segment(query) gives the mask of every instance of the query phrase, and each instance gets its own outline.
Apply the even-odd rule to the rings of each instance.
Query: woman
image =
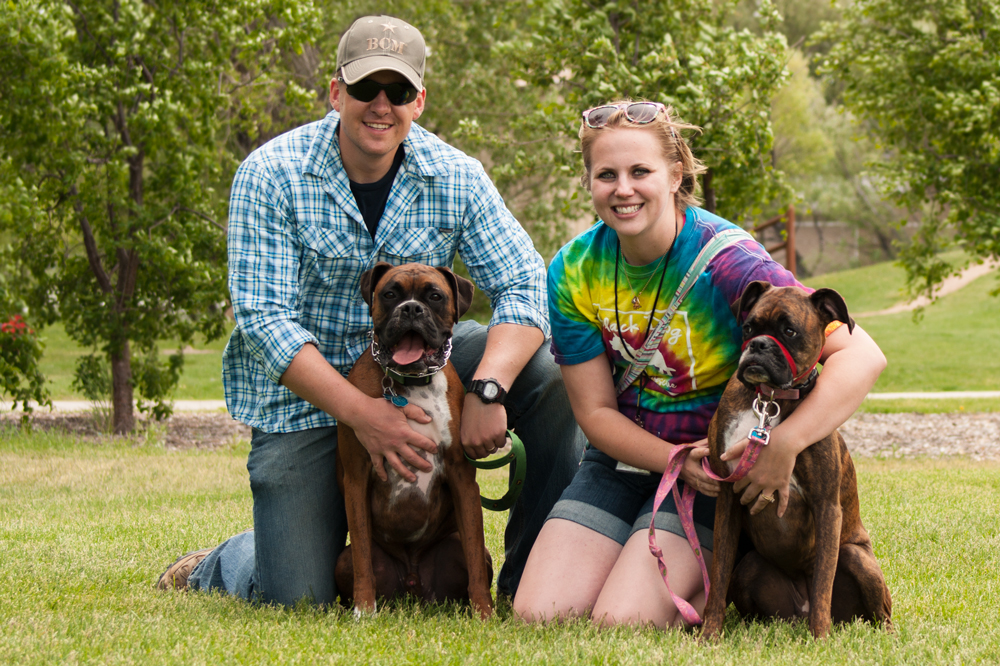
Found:
[[[580,133],[585,169],[584,181],[601,221],[561,249],[550,266],[548,283],[553,353],[561,368],[574,413],[590,444],[577,475],[551,512],[531,552],[513,607],[525,621],[549,621],[587,615],[602,625],[652,623],[659,627],[683,624],[647,546],[655,490],[674,444],[696,443],[681,472],[681,481],[697,489],[694,516],[705,558],[710,564],[715,498],[721,487],[703,472],[700,462],[707,454],[707,427],[740,354],[741,328],[731,309],[749,281],[764,280],[780,286],[799,283],[749,237],[723,249],[708,265],[673,316],[654,357],[639,376],[618,395],[616,386],[651,331],[655,331],[682,279],[701,249],[716,235],[735,226],[697,207],[697,175],[705,169],[693,156],[680,132],[696,128],[671,119],[671,110],[657,103],[620,101],[586,111]],[[734,488],[755,513],[778,499],[774,509],[783,515],[796,454],[846,421],[859,406],[886,363],[875,342],[859,328],[840,327],[829,334],[823,358],[824,370],[811,394],[790,417],[772,430],[771,438],[749,475]],[[656,515],[656,537],[668,566],[672,590],[702,612],[706,601],[699,567],[683,533],[670,495]],[[738,458],[743,447],[738,445],[723,458]]]

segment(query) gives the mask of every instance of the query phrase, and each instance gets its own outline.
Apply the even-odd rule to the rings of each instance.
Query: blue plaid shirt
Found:
[[[511,323],[537,327],[548,335],[544,262],[482,168],[481,164],[414,124],[404,142],[405,157],[395,179],[374,241],[366,228],[342,165],[337,134],[339,115],[332,111],[326,118],[281,135],[252,153],[237,171],[231,193],[228,234],[229,283],[237,324],[223,355],[223,380],[228,408],[233,418],[266,432],[288,432],[336,424],[333,418],[277,383],[303,344],[315,343],[328,362],[345,376],[369,344],[370,314],[359,292],[360,275],[380,260],[395,264],[414,262],[451,267],[458,252],[475,283],[490,299],[494,311],[490,324]]]

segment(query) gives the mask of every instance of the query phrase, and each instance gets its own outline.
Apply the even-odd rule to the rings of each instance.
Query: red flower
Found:
[[[9,333],[15,336],[23,333],[27,327],[21,315],[15,314],[6,322],[0,325],[0,332]]]

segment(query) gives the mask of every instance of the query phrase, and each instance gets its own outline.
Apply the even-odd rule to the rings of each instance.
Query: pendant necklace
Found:
[[[628,274],[627,270],[623,265],[622,270],[630,291],[634,294],[631,300],[632,305],[634,309],[639,309],[641,305],[639,297],[646,289],[657,272],[658,266],[653,269],[645,284],[639,290],[635,290]],[[617,261],[625,262],[620,250],[620,240],[619,243],[618,256]],[[668,254],[664,254],[659,261],[665,262]]]
[[[670,246],[662,258],[663,265],[658,286],[650,312],[643,341],[640,345],[645,343],[648,338],[656,308],[662,288],[667,266],[669,265],[669,258],[676,243],[678,232],[678,221],[675,213],[675,234]],[[632,353],[624,339],[620,322],[618,299],[618,285],[619,261],[624,261],[621,249],[620,237],[617,241],[614,281],[615,318],[618,335],[622,343],[622,348],[631,361],[635,362],[636,358]],[[639,384],[634,421],[640,427],[644,428],[644,423],[641,416],[641,398],[649,379],[645,367],[638,378]],[[638,309],[638,292],[632,301],[633,306]],[[653,275],[650,278],[639,293],[648,285]]]

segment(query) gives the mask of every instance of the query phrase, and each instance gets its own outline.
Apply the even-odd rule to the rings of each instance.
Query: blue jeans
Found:
[[[254,530],[236,535],[214,549],[191,574],[188,581],[191,589],[220,590],[243,598],[292,605],[303,598],[317,604],[332,604],[337,600],[334,565],[346,542],[347,524],[343,500],[335,483],[336,426],[289,433],[253,432],[248,467],[253,497]],[[499,592],[514,596],[530,550],[548,514],[577,471],[586,441],[575,422],[559,371],[546,344],[539,349],[510,388],[505,404],[510,428],[516,428],[527,449],[526,477],[520,497],[509,513],[505,536],[505,560],[497,580]],[[470,320],[455,325],[452,360],[464,384],[468,386],[485,350],[487,328]]]

